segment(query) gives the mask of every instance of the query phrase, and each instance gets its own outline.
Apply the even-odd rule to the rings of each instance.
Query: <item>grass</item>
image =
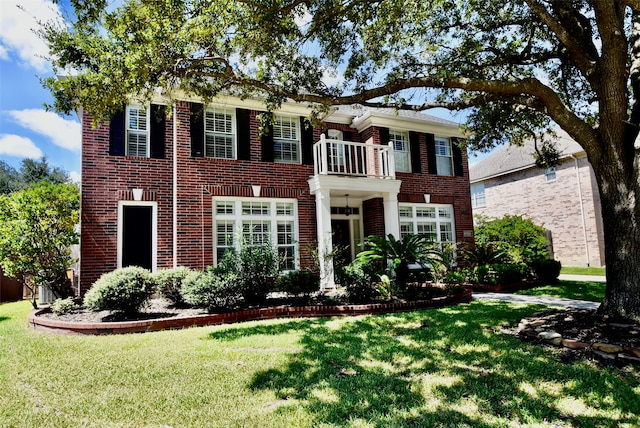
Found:
[[[561,269],[561,274],[585,275],[606,276],[606,268],[602,267],[603,268],[593,267],[564,267],[564,265]]]
[[[560,281],[556,284],[550,284],[537,287],[532,289],[519,291],[514,294],[541,296],[548,296],[590,301],[601,302],[604,298],[606,284],[601,282]]]
[[[560,364],[555,349],[535,347],[500,331],[542,307],[487,301],[475,301],[447,308],[365,317],[278,320],[142,334],[95,337],[59,336],[31,331],[25,321],[30,308],[28,301],[0,305],[0,388],[0,417],[3,426],[55,427],[161,427],[395,427],[418,426],[494,427],[523,426],[640,426],[640,377],[637,369],[600,369],[588,363]]]

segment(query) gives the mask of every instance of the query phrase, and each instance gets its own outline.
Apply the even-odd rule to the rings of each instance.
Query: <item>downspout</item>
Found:
[[[578,159],[573,155],[569,156],[574,159],[578,189],[578,193],[580,205],[581,223],[582,221],[583,236],[585,248],[586,262],[587,267],[591,266],[590,265],[590,256],[589,252],[587,235],[586,226],[583,203],[582,193],[581,186],[581,182],[579,174],[579,168]]]
[[[173,108],[173,222],[172,229],[173,235],[172,239],[173,245],[173,268],[177,268],[178,264],[177,254],[178,246],[177,240],[178,236],[178,230],[177,232],[178,222],[177,218],[178,212],[178,200],[177,177],[177,153],[178,149],[177,142],[177,107],[174,101]]]

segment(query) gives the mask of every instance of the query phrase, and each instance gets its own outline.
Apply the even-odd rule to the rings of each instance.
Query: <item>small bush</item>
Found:
[[[319,291],[320,287],[319,277],[310,271],[308,270],[297,270],[288,272],[278,278],[276,285],[278,291],[285,292],[291,295],[299,297],[303,296],[307,301],[311,294]]]
[[[69,297],[64,299],[56,299],[52,304],[50,308],[52,312],[56,315],[61,315],[71,313],[79,309],[80,309],[80,305],[77,304],[72,297]]]
[[[530,265],[534,272],[536,276],[540,281],[547,282],[554,282],[557,280],[561,270],[561,262],[556,260],[548,259],[543,259],[532,262]]]
[[[251,247],[244,245],[237,256],[238,268],[237,272],[239,285],[242,291],[242,296],[247,304],[263,304],[266,300],[269,293],[275,290],[275,282],[279,272],[279,256],[277,250],[269,245],[255,247]]]
[[[161,270],[151,275],[155,283],[156,283],[157,291],[176,306],[184,306],[186,302],[185,301],[181,291],[182,283],[188,274],[192,272],[188,267],[178,267],[176,268]]]
[[[358,303],[370,301],[379,295],[374,285],[379,279],[384,270],[382,270],[373,263],[369,263],[356,259],[350,264],[336,270],[336,282],[346,288],[348,300],[353,303]]]
[[[182,282],[182,294],[186,302],[195,306],[205,308],[210,312],[216,309],[222,309],[227,310],[236,307],[241,300],[240,289],[237,282],[237,275],[233,273],[223,273],[217,272],[213,269],[209,269],[205,272],[199,271],[193,271],[188,274]]]
[[[508,263],[506,264],[495,264],[490,267],[491,271],[490,272],[494,276],[490,282],[491,285],[506,285],[520,282],[527,276],[529,269],[524,263]]]
[[[133,266],[116,270],[102,275],[94,284],[84,297],[84,306],[91,311],[109,310],[114,311],[120,311],[126,314],[136,314],[144,304],[150,299],[155,287],[148,270],[138,267]]]

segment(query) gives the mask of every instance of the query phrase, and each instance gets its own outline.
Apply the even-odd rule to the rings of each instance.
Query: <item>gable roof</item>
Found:
[[[500,148],[481,161],[469,167],[470,182],[476,182],[530,168],[535,166],[535,159],[533,155],[535,151],[533,139],[525,140],[524,146],[507,145]],[[555,142],[557,147],[561,154],[561,158],[584,152],[584,149],[563,130],[558,128],[554,130],[557,136]]]

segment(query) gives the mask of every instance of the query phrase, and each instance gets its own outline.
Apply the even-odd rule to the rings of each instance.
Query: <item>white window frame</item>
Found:
[[[437,175],[448,176],[454,176],[454,171],[451,138],[435,136],[434,141],[435,145],[436,167]]]
[[[557,171],[556,167],[550,167],[545,169],[545,173],[546,181],[548,182],[552,182],[557,180]]]
[[[224,253],[218,254],[220,248],[234,248],[235,252],[239,252],[244,231],[244,225],[250,222],[269,224],[269,238],[272,246],[279,252],[281,248],[293,248],[293,264],[289,270],[299,269],[300,264],[299,257],[299,237],[298,204],[297,199],[274,198],[257,198],[214,196],[212,200],[213,234],[213,262],[215,266]],[[233,224],[234,233],[232,239],[232,245],[228,245],[228,236],[225,237],[225,245],[218,245],[218,223],[227,225]],[[282,244],[278,244],[279,233],[278,226],[284,223],[292,226],[292,241]],[[256,205],[256,212],[243,213],[243,204],[251,203]],[[222,213],[218,213],[217,207],[219,203],[225,205]],[[261,209],[259,204],[268,205],[268,211]]]
[[[402,131],[390,129],[389,132],[389,140],[392,144],[394,149],[394,155],[395,171],[409,173],[411,172],[411,159],[410,148],[409,133],[406,131]]]
[[[420,229],[428,225],[433,225],[436,239],[432,241],[441,246],[444,243],[448,243],[455,244],[456,240],[455,217],[454,205],[448,204],[403,203],[399,203],[399,218],[401,237],[410,234],[418,234]],[[444,233],[449,233],[451,236],[451,240],[442,240]],[[449,216],[444,215],[448,212]],[[429,215],[433,212],[433,216]],[[446,230],[448,226],[449,230]]]
[[[117,235],[117,267],[122,269],[123,243],[123,212],[125,206],[152,206],[152,211],[152,272],[157,271],[157,243],[158,239],[157,220],[157,212],[158,210],[156,201],[118,201],[118,212]]]
[[[150,107],[136,104],[126,105],[125,130],[125,148],[127,156],[144,157],[150,157]],[[144,146],[144,154],[141,154],[139,149],[134,154],[130,148],[130,140],[133,135],[140,137],[144,137],[145,141]],[[131,121],[136,119],[132,119],[132,109],[138,112],[137,116],[140,118],[142,116],[138,113],[142,110],[144,110],[144,119],[136,121],[135,125],[133,128]],[[145,129],[140,129],[139,124],[144,124]],[[140,146],[140,143],[135,143],[139,146]]]
[[[486,207],[486,202],[485,185],[483,181],[479,183],[475,183],[470,185],[471,196],[472,208],[477,208]]]
[[[301,163],[301,139],[300,118],[296,117],[281,115],[274,116],[273,129],[274,151],[274,162],[291,163],[297,164]],[[285,151],[283,146],[287,146],[288,150]],[[283,156],[287,152],[288,156]]]
[[[236,118],[234,109],[227,109],[214,106],[211,106],[206,108],[204,115],[204,147],[205,157],[237,160],[237,141]],[[231,138],[231,156],[216,156],[215,147],[212,154],[208,150],[207,137],[216,138]],[[216,129],[212,130],[207,130],[207,125],[208,121],[213,120],[214,129],[216,124],[215,117],[216,114],[222,114],[229,117],[230,123],[230,130],[220,130]],[[211,114],[215,116],[212,118],[207,117]]]

